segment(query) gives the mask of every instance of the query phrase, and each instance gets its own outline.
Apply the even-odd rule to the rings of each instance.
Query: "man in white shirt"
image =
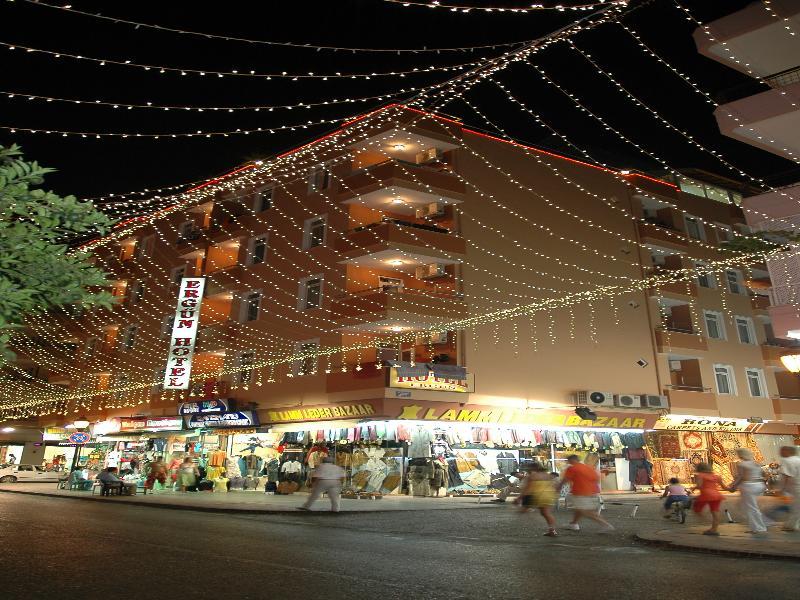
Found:
[[[784,531],[797,531],[800,527],[800,457],[797,456],[797,450],[795,446],[783,446],[780,451],[782,458],[780,472],[783,476],[783,491],[785,495],[792,497],[792,503],[790,516],[784,525]]]
[[[344,469],[334,464],[333,458],[325,457],[322,462],[314,471],[312,476],[314,481],[312,491],[307,501],[297,510],[309,511],[314,502],[319,499],[323,492],[327,492],[331,503],[331,511],[339,513],[340,507],[340,499],[342,483],[345,477],[345,473]]]

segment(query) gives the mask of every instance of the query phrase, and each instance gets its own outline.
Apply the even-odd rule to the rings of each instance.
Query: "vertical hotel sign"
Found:
[[[178,298],[177,308],[171,336],[169,352],[163,385],[164,389],[188,389],[189,385],[193,351],[196,339],[205,280],[204,278],[182,278]]]

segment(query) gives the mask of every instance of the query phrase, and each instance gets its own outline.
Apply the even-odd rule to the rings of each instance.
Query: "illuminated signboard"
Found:
[[[466,393],[474,391],[474,378],[472,374],[467,374],[465,379],[450,378],[434,375],[434,371],[428,371],[427,375],[415,376],[407,376],[397,375],[398,368],[391,368],[390,373],[389,388],[395,388],[414,389],[438,391],[445,391]]]
[[[660,430],[693,431],[746,432],[750,430],[752,424],[745,419],[722,418],[716,417],[703,417],[672,415],[667,415],[658,419],[654,428]]]
[[[188,415],[184,417],[187,427],[191,429],[210,428],[254,427],[259,425],[258,419],[256,414],[250,411],[233,411],[216,414],[198,414]]]
[[[216,414],[226,412],[229,408],[227,402],[221,399],[215,399],[193,402],[185,402],[180,405],[178,413],[180,415],[205,414]]]
[[[120,418],[120,432],[145,431],[157,431],[180,430],[183,428],[183,421],[181,417],[169,417],[140,417]]]
[[[177,308],[170,341],[170,347],[163,384],[164,389],[188,389],[190,381],[191,363],[196,337],[205,282],[205,278],[182,278],[179,291]]]

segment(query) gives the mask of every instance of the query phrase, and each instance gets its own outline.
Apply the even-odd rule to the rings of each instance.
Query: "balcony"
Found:
[[[762,358],[767,366],[771,366],[782,367],[782,363],[780,359],[782,355],[796,352],[800,352],[800,348],[795,347],[792,351],[792,346],[781,344],[776,340],[767,340],[767,343],[761,345]]]
[[[467,309],[462,297],[456,294],[444,293],[406,288],[389,292],[379,288],[332,299],[331,315],[340,322],[343,329],[375,331],[387,333],[397,333],[431,328],[467,317]]]
[[[650,244],[658,247],[672,249],[678,252],[685,252],[688,246],[688,237],[685,232],[661,222],[654,222],[649,221],[638,223],[639,235],[642,243],[646,245]]]
[[[401,220],[384,218],[381,222],[371,223],[346,232],[344,236],[335,241],[335,249],[351,258],[394,249],[400,245],[402,250],[426,255],[440,262],[447,262],[446,257],[451,254],[465,254],[466,244],[464,239],[443,228]]]
[[[668,396],[671,412],[676,414],[705,415],[707,414],[717,416],[719,413],[715,394],[709,388],[681,386],[673,386],[666,390],[666,395]]]
[[[399,160],[390,159],[356,171],[344,178],[339,186],[339,193],[342,200],[357,196],[362,197],[382,189],[395,187],[438,194],[459,201],[466,191],[464,182],[453,174],[445,170],[425,166]]]
[[[672,328],[674,329],[659,329],[655,331],[656,342],[657,348],[659,353],[669,353],[681,350],[698,351],[708,351],[708,346],[706,338],[697,334],[696,332],[689,330]]]
[[[765,311],[769,308],[770,304],[770,300],[768,296],[755,295],[750,297],[750,301],[752,310],[757,311]]]
[[[648,295],[651,297],[668,297],[679,296],[685,299],[687,297],[697,297],[698,293],[698,286],[692,282],[676,282],[661,285],[658,287],[648,288]],[[657,270],[656,275],[668,274],[668,270]]]

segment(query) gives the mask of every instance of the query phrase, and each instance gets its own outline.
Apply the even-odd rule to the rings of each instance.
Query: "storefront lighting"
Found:
[[[404,264],[404,261],[399,259],[392,259],[387,261],[386,262],[391,265],[398,266]]]
[[[15,429],[14,427],[5,427],[1,429],[2,433],[10,433],[16,430]]]
[[[398,143],[393,145],[393,149],[396,151],[401,151],[405,150],[406,145],[402,143]]]
[[[404,202],[404,200],[403,199],[399,197],[395,197],[391,202],[393,204],[403,204]]]
[[[74,427],[78,429],[84,429],[88,427],[90,423],[87,417],[83,416],[81,416],[73,422]]]
[[[800,354],[789,354],[783,355],[780,359],[785,368],[789,371],[793,373],[800,373]]]

